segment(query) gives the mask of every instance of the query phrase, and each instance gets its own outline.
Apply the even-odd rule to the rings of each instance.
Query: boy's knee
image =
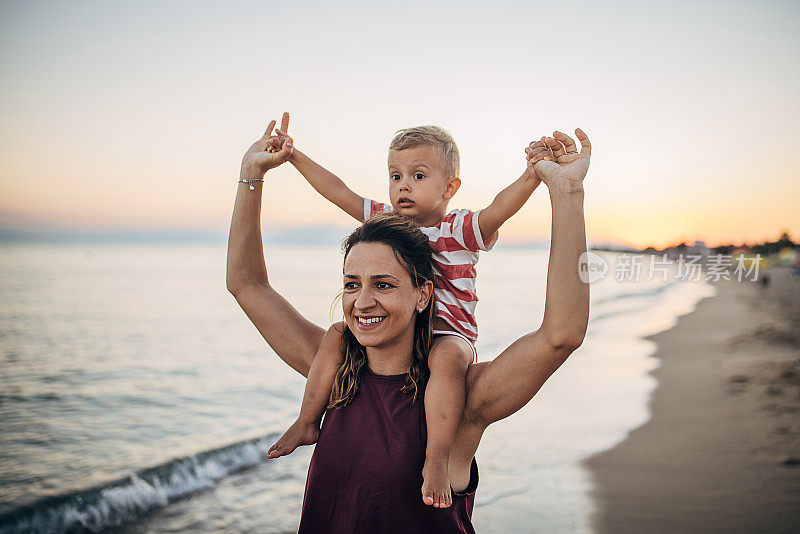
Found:
[[[465,340],[455,336],[442,336],[435,339],[428,357],[428,363],[429,369],[433,372],[439,369],[444,369],[451,370],[456,369],[465,372],[474,359],[474,354],[471,344]]]

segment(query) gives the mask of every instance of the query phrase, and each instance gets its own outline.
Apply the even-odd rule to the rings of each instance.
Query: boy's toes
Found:
[[[446,493],[443,497],[444,499],[444,507],[450,507],[452,504],[452,498],[450,493]]]
[[[291,446],[287,447],[283,440],[278,440],[269,450],[268,454],[268,458],[277,458],[288,454],[292,452],[293,448]]]
[[[430,488],[423,484],[422,491],[422,496],[424,504],[429,505],[435,506],[434,497],[434,492]]]

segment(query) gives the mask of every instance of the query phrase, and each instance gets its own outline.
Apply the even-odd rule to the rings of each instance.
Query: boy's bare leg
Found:
[[[427,425],[427,437],[426,458],[423,470],[422,498],[425,504],[441,508],[449,507],[452,503],[451,489],[448,474],[449,455],[464,407],[465,397],[465,379],[468,368],[474,357],[472,348],[468,342],[456,336],[442,335],[434,338],[428,360],[430,375],[425,393],[425,405]]]
[[[284,434],[268,451],[268,458],[276,458],[292,453],[298,446],[316,444],[320,431],[320,422],[328,404],[335,375],[343,359],[340,342],[341,334],[332,326],[323,337],[319,350],[315,356],[309,371],[299,416]]]

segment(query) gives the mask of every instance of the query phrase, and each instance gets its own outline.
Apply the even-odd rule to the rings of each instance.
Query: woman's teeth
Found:
[[[381,321],[386,317],[372,318],[366,318],[358,317],[357,319],[359,323],[367,325],[376,323]]]

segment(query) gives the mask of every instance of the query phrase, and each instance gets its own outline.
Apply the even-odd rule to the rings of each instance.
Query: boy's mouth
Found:
[[[402,197],[398,199],[398,206],[403,207],[410,207],[415,203],[409,199],[405,197]]]

